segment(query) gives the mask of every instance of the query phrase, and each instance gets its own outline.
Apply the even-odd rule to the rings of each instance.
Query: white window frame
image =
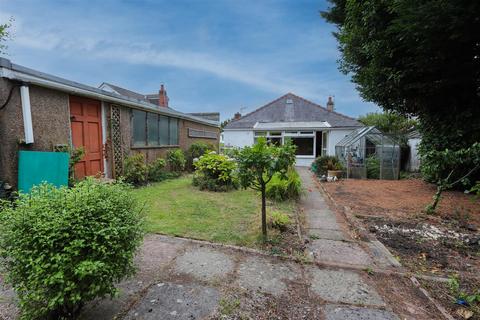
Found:
[[[315,158],[316,150],[316,131],[314,130],[310,131],[306,130],[273,130],[271,131],[265,130],[261,131],[254,131],[253,143],[255,143],[257,138],[264,137],[268,140],[270,138],[281,138],[282,146],[285,142],[285,138],[313,138],[313,154],[309,155],[296,155],[297,158],[304,158],[308,159],[311,158]],[[276,134],[271,134],[275,132]]]

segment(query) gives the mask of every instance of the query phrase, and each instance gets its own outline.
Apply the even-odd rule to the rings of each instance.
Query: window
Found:
[[[205,138],[216,139],[217,137],[217,133],[213,131],[209,131],[197,129],[189,128],[188,131],[188,135],[189,137],[198,138]]]
[[[136,146],[141,146],[145,145],[146,139],[146,112],[137,110],[133,110],[133,145]]]
[[[132,137],[133,146],[137,147],[154,146],[152,147],[159,146],[178,145],[178,119],[159,115],[155,113],[136,110],[132,110]]]
[[[322,148],[321,155],[323,156],[327,155],[327,148],[328,136],[328,132],[326,131],[322,131]]]
[[[148,144],[149,146],[158,145],[159,141],[159,129],[158,114],[148,113],[147,116],[147,126]]]
[[[296,153],[296,155],[303,156],[313,156],[314,154],[314,138],[312,137],[291,137],[291,140],[293,144],[297,146]]]
[[[280,137],[269,137],[268,139],[267,137],[267,142],[274,145],[278,146],[282,145],[282,138]]]
[[[159,116],[159,144],[162,145],[168,145],[169,143],[169,118],[165,116]]]
[[[178,145],[178,119],[173,118],[169,118],[169,145]]]

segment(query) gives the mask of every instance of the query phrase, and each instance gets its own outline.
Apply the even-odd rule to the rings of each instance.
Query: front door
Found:
[[[322,131],[316,131],[316,149],[315,147],[316,152],[315,156],[316,158],[321,156],[322,154],[323,146],[322,141],[323,143],[322,135]]]
[[[70,112],[72,139],[73,146],[76,148],[83,147],[85,151],[85,156],[75,166],[75,178],[80,179],[86,176],[93,176],[101,174],[103,170],[102,129],[101,120],[101,105],[100,101],[80,97],[70,96]]]

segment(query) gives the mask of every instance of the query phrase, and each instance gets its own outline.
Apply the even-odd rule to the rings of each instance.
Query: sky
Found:
[[[329,7],[326,1],[287,0],[241,0],[139,1],[7,0],[0,0],[0,24],[13,17],[12,38],[8,43],[7,58],[15,63],[92,86],[107,82],[141,93],[157,93],[161,83],[165,84],[170,100],[170,106],[182,112],[220,112],[222,119],[231,118],[235,112],[248,113],[286,93],[291,92],[325,106],[328,96],[334,96],[336,111],[355,117],[379,109],[373,104],[362,100],[349,77],[338,71],[339,52],[332,31],[336,30],[319,16],[319,12]]]

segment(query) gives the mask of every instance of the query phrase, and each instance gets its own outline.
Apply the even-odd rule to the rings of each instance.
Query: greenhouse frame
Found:
[[[334,146],[336,156],[342,163],[345,169],[345,178],[368,179],[380,179],[395,180],[399,178],[400,164],[400,145],[396,139],[383,133],[375,127],[371,126],[357,129],[353,131]]]

